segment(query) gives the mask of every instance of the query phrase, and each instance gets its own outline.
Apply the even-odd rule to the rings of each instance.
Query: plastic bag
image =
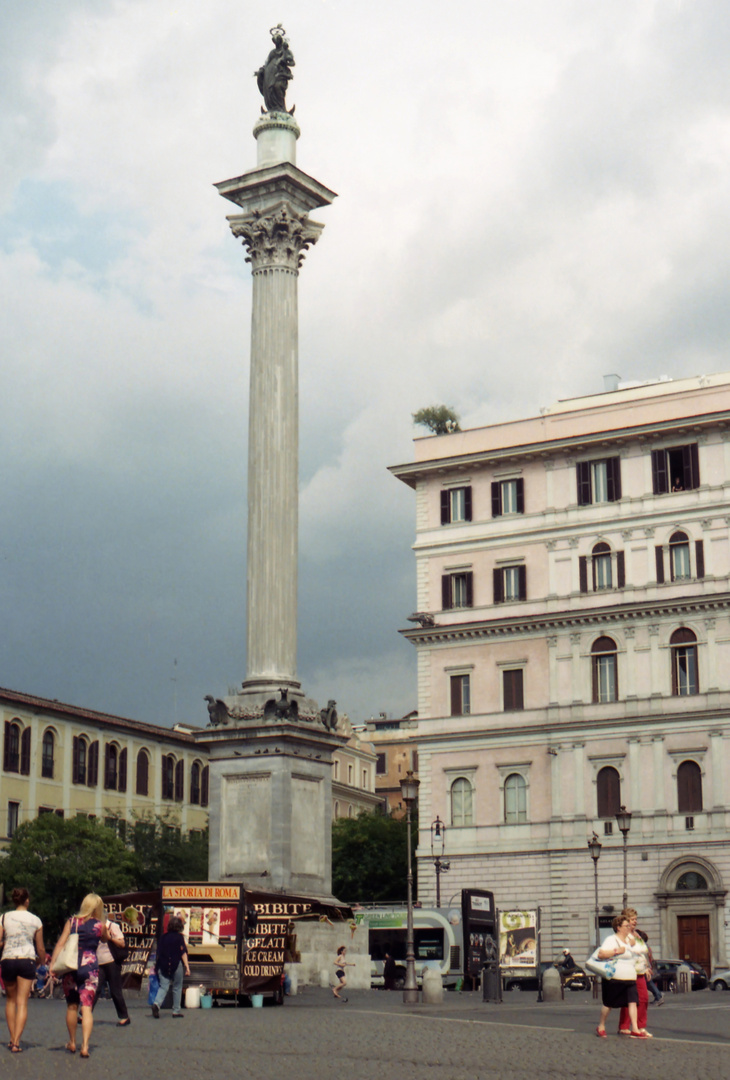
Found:
[[[606,960],[600,960],[597,955],[601,948],[597,948],[590,956],[583,966],[590,973],[601,977],[608,980],[614,978],[616,970],[616,960],[613,958]]]
[[[157,974],[153,971],[149,977],[149,984],[148,1003],[150,1006],[154,1003],[159,987],[159,980]]]

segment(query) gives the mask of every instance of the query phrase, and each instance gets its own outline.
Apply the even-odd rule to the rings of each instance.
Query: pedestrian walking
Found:
[[[630,1021],[630,1037],[646,1039],[648,1035],[639,1030],[637,1022],[637,1005],[636,970],[634,954],[628,940],[630,932],[630,921],[623,913],[613,919],[612,926],[614,933],[605,939],[600,950],[595,954],[599,960],[615,959],[616,967],[614,978],[602,980],[602,1007],[596,1035],[606,1039],[605,1023],[611,1008],[627,1008]]]
[[[95,1006],[103,992],[105,985],[109,985],[109,992],[115,1007],[118,1019],[117,1026],[126,1027],[130,1025],[131,1021],[124,996],[122,982],[122,961],[118,958],[126,953],[124,935],[117,924],[107,920],[106,926],[110,941],[100,943],[97,952],[99,968],[99,980],[94,1005]]]
[[[384,981],[384,989],[390,991],[395,990],[395,985],[397,973],[397,966],[395,961],[389,951],[385,951],[384,956],[384,967],[383,971]]]
[[[156,965],[159,987],[151,1007],[154,1018],[158,1020],[161,1007],[171,986],[173,998],[172,1014],[173,1018],[182,1018],[181,1004],[183,981],[183,972],[190,977],[187,948],[183,934],[183,920],[176,915],[169,918],[167,932],[163,934],[158,945]]]
[[[345,967],[350,966],[355,967],[354,963],[346,962],[346,946],[343,945],[338,948],[336,958],[334,962],[335,968],[335,973],[339,981],[337,985],[333,988],[333,993],[334,997],[346,1003],[349,1000],[338,992],[346,987],[346,976]]]
[[[4,913],[0,921],[0,944],[2,948],[1,971],[6,994],[5,1012],[9,1035],[8,1049],[13,1053],[22,1053],[21,1038],[27,1019],[29,998],[35,976],[36,961],[42,962],[46,955],[41,920],[29,911],[30,898],[27,888],[14,888],[11,897],[16,910]]]
[[[646,982],[647,990],[652,996],[654,1005],[662,1005],[664,1002],[664,994],[659,989],[654,979],[655,971],[655,966],[652,951],[648,944],[648,937],[642,930],[637,931],[647,945],[648,951],[649,970],[646,974]]]
[[[650,970],[648,947],[643,935],[637,930],[638,914],[634,908],[626,908],[621,914],[629,920],[630,931],[628,941],[635,958],[637,993],[637,1024],[640,1031],[648,1038],[654,1037],[647,1032],[647,1011],[648,1003],[647,974]],[[620,1014],[618,1034],[627,1035],[631,1033],[631,1023],[627,1008],[623,1007]]]
[[[84,897],[77,915],[68,919],[53,952],[51,960],[51,973],[58,957],[71,933],[78,934],[78,970],[63,974],[63,988],[67,1003],[66,1020],[69,1038],[65,1049],[70,1053],[76,1053],[76,1038],[80,1011],[81,1016],[82,1038],[80,1057],[88,1059],[90,1038],[93,1028],[93,1009],[99,978],[97,951],[100,941],[108,941],[108,934],[105,923],[103,901],[97,894],[91,893]]]

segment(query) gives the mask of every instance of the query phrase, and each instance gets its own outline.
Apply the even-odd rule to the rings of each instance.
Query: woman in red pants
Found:
[[[638,996],[637,1017],[637,1025],[640,1031],[647,1037],[652,1038],[651,1034],[646,1030],[649,992],[647,986],[647,977],[650,971],[650,965],[646,937],[642,932],[637,930],[638,915],[635,909],[627,908],[621,914],[629,919],[630,928],[629,943],[635,958],[637,977],[637,992]],[[620,1014],[618,1035],[629,1035],[631,1031],[628,1009],[622,1008]]]

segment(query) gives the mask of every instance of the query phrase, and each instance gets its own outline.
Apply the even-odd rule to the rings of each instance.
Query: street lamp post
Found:
[[[597,949],[600,944],[598,902],[598,884],[597,867],[602,847],[595,831],[588,842],[588,846],[594,865],[594,896],[595,906],[594,917],[595,943]]]
[[[401,788],[402,798],[406,806],[407,816],[407,857],[408,863],[407,886],[407,932],[406,955],[406,976],[403,994],[403,1002],[407,1004],[418,1003],[418,992],[415,969],[413,918],[413,881],[411,851],[411,807],[417,798],[419,785],[419,781],[410,769],[405,777],[401,779]]]
[[[622,805],[619,812],[615,815],[618,826],[623,836],[623,908],[626,909],[628,903],[627,880],[627,838],[630,830],[632,814]]]
[[[450,868],[450,862],[443,859],[445,848],[445,837],[446,827],[437,815],[436,819],[431,825],[431,847],[436,877],[436,907],[440,908],[440,875],[447,872]]]

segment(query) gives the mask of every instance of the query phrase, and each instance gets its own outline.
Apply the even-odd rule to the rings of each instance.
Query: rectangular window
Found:
[[[451,716],[466,715],[470,714],[470,676],[468,675],[461,675],[451,676],[450,681],[451,711]]]
[[[598,703],[603,703],[615,701],[617,697],[616,658],[615,654],[607,654],[594,656],[595,669],[596,699]]]
[[[494,592],[494,604],[526,599],[526,566],[522,564],[517,566],[495,568],[493,572]]]
[[[670,544],[671,568],[671,577],[673,581],[688,579],[691,577],[690,560],[690,553],[689,542]]]
[[[412,771],[416,774],[418,773],[418,751],[414,749],[411,752],[411,767]]]
[[[698,445],[696,443],[652,451],[652,473],[653,491],[655,495],[693,490],[700,486]]]
[[[469,607],[473,607],[473,573],[469,571],[454,573],[442,575],[442,609],[446,610]]]
[[[472,520],[472,490],[469,486],[441,490],[441,525],[463,522],[468,522]]]
[[[699,693],[697,673],[697,650],[695,645],[674,647],[673,651],[674,655],[674,691],[676,696],[690,696]]]
[[[524,674],[522,669],[503,670],[503,694],[504,712],[524,710],[524,689],[523,684]]]
[[[592,504],[617,501],[621,499],[621,484],[620,457],[612,457],[605,459],[589,462],[579,462],[576,467],[577,473],[577,497],[578,505],[588,505]]]
[[[524,513],[524,482],[522,478],[517,479],[491,482],[492,517],[496,517],[508,514]]]
[[[377,752],[376,767],[376,775],[387,775],[387,756],[385,752]]]
[[[19,813],[20,803],[13,801],[8,801],[7,824],[7,838],[12,838],[18,827],[19,821]]]

